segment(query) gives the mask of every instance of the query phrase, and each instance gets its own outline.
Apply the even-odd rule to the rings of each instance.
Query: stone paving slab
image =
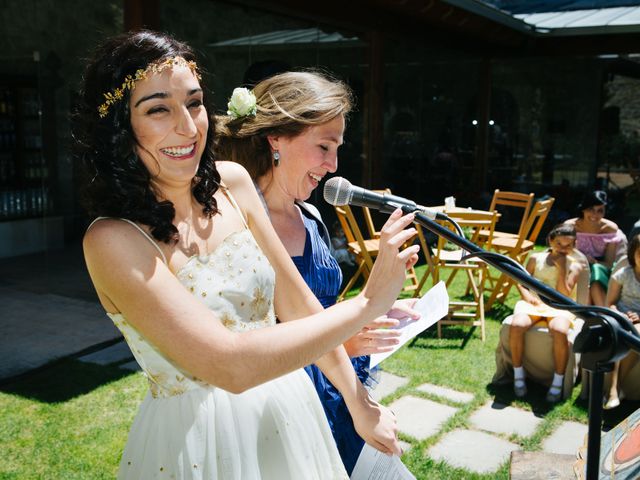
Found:
[[[133,356],[126,342],[122,341],[108,347],[84,356],[77,358],[83,362],[92,363],[102,365],[106,365],[123,361],[129,359],[133,359]]]
[[[389,406],[395,414],[399,431],[419,440],[425,439],[437,433],[443,423],[456,413],[458,409],[425,399],[415,397],[409,395],[402,397],[394,402]]]
[[[575,455],[584,442],[585,436],[588,430],[588,426],[580,423],[566,421],[561,424],[553,433],[552,435],[545,439],[542,445],[543,451],[551,453]]]
[[[463,404],[468,403],[473,400],[474,396],[472,393],[462,392],[448,388],[432,384],[427,383],[417,387],[417,390],[434,395],[445,398],[455,403]]]
[[[371,390],[370,394],[373,399],[379,402],[383,398],[391,394],[401,387],[407,384],[409,380],[407,378],[399,376],[383,371],[381,371],[380,380],[375,389]]]
[[[497,470],[509,457],[512,451],[518,450],[520,446],[483,432],[459,429],[448,433],[435,445],[429,449],[428,454],[431,458],[437,461],[444,461],[452,466],[469,470],[478,473],[489,473]]]
[[[52,361],[75,354],[89,347],[121,337],[121,334],[105,314],[99,303],[51,294],[43,294],[9,288],[0,285],[0,303],[2,307],[3,317],[0,332],[2,339],[0,343],[0,379],[7,379],[39,367]]]
[[[543,420],[537,417],[531,412],[503,405],[504,404],[494,403],[490,401],[473,414],[470,418],[470,423],[476,428],[490,432],[506,434],[516,434],[522,437],[527,437],[533,434],[537,427]]]
[[[511,453],[510,466],[510,480],[554,480],[575,479],[575,474],[572,466],[576,463],[576,455],[564,455],[545,452],[531,452],[515,451]]]

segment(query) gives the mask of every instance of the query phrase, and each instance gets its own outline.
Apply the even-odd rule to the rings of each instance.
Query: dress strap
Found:
[[[249,228],[248,224],[242,212],[230,191],[224,184],[220,183],[220,186],[222,191],[236,210],[242,221],[246,229],[250,229]]]
[[[94,219],[88,227],[87,230],[89,230],[97,221],[105,219],[114,219],[124,221],[130,224],[138,230],[145,237],[149,240],[153,246],[157,249],[161,256],[164,263],[168,265],[167,260],[163,252],[159,246],[153,238],[138,225],[134,222],[130,220],[125,218],[109,217],[98,217]]]
[[[260,200],[268,216],[270,217],[269,209],[263,194],[257,182],[254,181],[254,185],[258,194]]]

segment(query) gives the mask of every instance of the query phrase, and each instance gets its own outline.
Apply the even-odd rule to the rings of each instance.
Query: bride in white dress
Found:
[[[192,50],[166,35],[139,31],[110,39],[98,49],[87,69],[74,127],[79,157],[87,175],[83,203],[96,218],[84,238],[85,259],[100,301],[125,338],[148,379],[150,388],[134,421],[120,464],[119,478],[230,479],[324,479],[347,478],[315,391],[302,366],[315,362],[344,396],[360,436],[382,452],[399,454],[394,414],[368,397],[340,344],[390,307],[403,285],[405,269],[417,261],[417,247],[400,250],[403,243],[414,234],[410,217],[395,212],[382,230],[380,254],[362,294],[324,311],[308,289],[270,225],[248,173],[237,164],[213,161],[211,150],[213,136]]]

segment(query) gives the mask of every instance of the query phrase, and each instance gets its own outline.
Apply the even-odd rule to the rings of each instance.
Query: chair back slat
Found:
[[[348,244],[357,243],[361,252],[354,252],[361,255],[367,267],[370,271],[373,266],[373,260],[359,226],[351,208],[348,204],[344,206],[334,206],[341,225],[344,231]]]
[[[495,189],[489,209],[490,211],[497,210],[500,207],[506,207],[522,209],[521,218],[517,234],[521,235],[532,206],[534,198],[534,194],[532,193],[527,194],[518,192],[502,191]]]
[[[524,228],[525,235],[521,235],[518,247],[518,249],[525,239],[535,244],[543,225],[547,218],[555,199],[551,196],[550,198],[536,202],[531,211]]]
[[[492,242],[495,229],[499,216],[495,209],[489,212],[479,211],[463,211],[450,213],[449,217],[453,219],[462,228],[467,228],[471,230],[471,235],[469,240],[473,243],[484,249],[490,248]]]
[[[370,236],[369,238],[379,238],[380,234],[380,231],[376,229],[371,213],[370,208],[362,206],[363,214],[366,226]],[[391,190],[389,188],[383,189],[373,190],[373,192],[381,194],[390,194]]]

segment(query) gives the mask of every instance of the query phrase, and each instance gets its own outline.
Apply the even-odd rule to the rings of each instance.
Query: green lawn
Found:
[[[146,382],[141,374],[124,372],[115,366],[89,365],[70,359],[55,364],[16,383],[0,387],[0,443],[2,447],[0,458],[0,479],[91,479],[114,478],[130,424],[146,390]],[[494,371],[494,352],[498,337],[500,321],[509,314],[517,295],[514,288],[504,307],[500,305],[487,315],[487,341],[481,342],[478,331],[459,327],[444,327],[444,338],[438,340],[434,327],[385,361],[382,369],[411,379],[409,384],[383,400],[386,404],[406,393],[429,398],[427,394],[415,390],[416,386],[428,382],[475,394],[474,400],[448,421],[443,431],[467,426],[470,413],[490,399],[533,411],[545,419],[533,437],[526,439],[515,437],[508,439],[520,443],[525,450],[539,450],[542,441],[560,421],[571,420],[586,423],[586,406],[578,400],[579,386],[575,389],[572,398],[550,409],[544,401],[545,388],[530,385],[530,393],[526,401],[515,401],[509,386],[496,388],[489,385]],[[403,459],[411,471],[420,479],[481,479],[508,478],[508,468],[505,464],[496,475],[478,476],[431,461],[424,453],[427,448],[439,440],[441,434],[421,442],[403,436],[413,446]],[[637,402],[607,413],[604,420],[612,426],[638,406]],[[462,290],[462,275],[448,291],[451,297]]]

